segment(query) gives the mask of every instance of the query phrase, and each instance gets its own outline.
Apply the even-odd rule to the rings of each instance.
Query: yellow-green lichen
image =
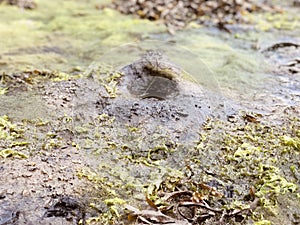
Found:
[[[92,217],[85,220],[86,224],[113,224],[120,216],[120,210],[122,210],[122,206],[127,202],[119,197],[115,190],[119,185],[115,183],[110,182],[107,177],[102,177],[97,173],[93,172],[89,169],[83,169],[77,172],[77,176],[81,179],[87,179],[90,183],[90,187],[89,191],[97,193],[97,197],[94,201],[96,202],[90,202],[89,206],[94,209],[96,209],[100,214],[96,217]],[[98,210],[98,206],[97,202],[102,202],[106,205],[105,210]]]
[[[284,145],[289,146],[295,149],[296,150],[300,151],[300,138],[295,137],[295,138],[285,135],[280,138],[280,139]]]
[[[98,60],[100,54],[104,51],[108,51],[111,47],[130,42],[134,39],[149,33],[166,30],[163,25],[153,24],[151,21],[135,19],[129,16],[122,15],[115,10],[107,9],[99,10],[94,6],[103,3],[98,1],[94,0],[88,4],[78,1],[44,1],[36,0],[38,6],[36,9],[21,12],[19,8],[7,6],[2,4],[0,10],[0,34],[2,47],[0,51],[1,58],[0,63],[6,71],[22,71],[27,68],[50,68],[51,70],[68,71],[75,67],[85,65],[89,63],[93,60]],[[64,74],[60,74],[58,79],[68,79],[68,75]],[[17,16],[21,13],[23,17]]]
[[[299,152],[298,147],[298,138],[297,131],[299,127],[299,121],[291,118],[283,126],[255,123],[245,123],[227,124],[227,129],[224,122],[213,121],[211,128],[200,133],[199,142],[195,148],[198,152],[198,157],[196,154],[193,161],[196,165],[207,168],[208,172],[214,168],[213,173],[220,174],[224,180],[228,179],[233,181],[236,186],[235,195],[244,195],[259,198],[259,207],[253,213],[253,217],[254,221],[259,222],[265,219],[269,219],[273,225],[274,217],[281,221],[284,221],[281,214],[277,213],[280,211],[283,203],[278,204],[278,199],[290,198],[287,196],[297,196],[299,191],[299,186],[297,182],[299,166],[297,160]],[[220,172],[212,165],[220,162]],[[221,152],[214,154],[216,149],[222,149]],[[244,199],[240,203],[246,207]],[[252,185],[250,189],[245,189],[248,185]],[[217,141],[223,138],[222,144]],[[205,179],[204,175],[201,179]]]
[[[8,88],[4,88],[0,87],[0,95],[3,95],[7,93]]]
[[[26,141],[17,142],[19,141],[15,141],[11,143],[10,146],[12,148],[18,146],[27,146],[31,143]]]
[[[233,156],[236,158],[242,157],[245,158],[249,158],[254,157],[252,156],[256,154],[256,152],[260,151],[257,147],[251,146],[251,145],[247,143],[243,143],[235,152]]]
[[[254,225],[271,225],[271,222],[268,220],[262,220],[255,222]]]
[[[109,97],[113,98],[117,97],[118,90],[117,86],[121,77],[123,76],[123,74],[117,71],[114,71],[113,67],[109,65],[101,64],[99,65],[95,65],[91,66],[91,68],[86,74],[87,77],[91,76],[98,80],[101,85],[103,85],[109,96]]]
[[[23,153],[19,152],[15,150],[9,149],[3,149],[5,150],[0,150],[0,156],[4,158],[16,158],[25,159],[29,158],[29,156]]]
[[[278,167],[267,165],[260,164],[258,167],[259,176],[260,180],[257,185],[257,189],[260,190],[255,194],[259,197],[265,196],[271,193],[274,194],[284,194],[287,192],[294,192],[298,189],[297,185],[291,182],[289,182],[280,174],[280,170]]]

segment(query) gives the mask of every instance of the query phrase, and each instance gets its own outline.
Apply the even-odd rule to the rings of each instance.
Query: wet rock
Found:
[[[178,93],[178,84],[177,82],[182,72],[180,68],[169,60],[165,55],[158,51],[149,51],[138,60],[131,64],[122,68],[121,71],[125,76],[125,84],[130,93],[141,98],[154,98],[162,100],[167,98],[176,96]]]
[[[97,104],[99,113],[104,113],[115,118],[118,123],[125,124],[136,127],[143,126],[148,134],[153,134],[157,132],[157,127],[164,127],[171,139],[186,142],[193,140],[197,135],[197,131],[207,117],[223,113],[222,108],[222,99],[219,101],[211,102],[211,96],[209,92],[204,90],[202,86],[197,83],[191,81],[186,78],[188,74],[160,51],[149,51],[140,57],[141,58],[128,65],[121,68],[120,71],[123,74],[118,85],[119,93],[117,97],[108,99],[104,105],[102,100]]]
[[[266,58],[271,64],[275,65],[276,70],[277,68],[277,73],[285,74],[283,73],[292,74],[299,74],[300,72],[300,52],[299,54],[300,45],[297,40],[292,40],[289,42],[279,42],[274,44],[269,47],[264,49],[261,51]]]

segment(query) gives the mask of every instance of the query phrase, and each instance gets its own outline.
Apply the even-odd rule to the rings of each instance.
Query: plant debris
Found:
[[[21,8],[24,9],[34,9],[38,6],[37,5],[33,0],[0,0],[0,5],[3,1],[4,2],[7,4],[12,5],[16,5]]]
[[[300,74],[300,56],[299,52],[300,44],[296,41],[292,41],[288,42],[279,42],[272,45],[266,48],[261,51],[267,58],[270,62],[271,61],[277,65],[280,73],[296,74]]]
[[[188,180],[182,179],[175,183],[171,187],[167,180],[172,177],[168,177],[160,185],[158,189],[153,191],[149,196],[146,196],[146,200],[151,209],[141,210],[129,205],[125,205],[126,209],[130,211],[128,218],[131,221],[135,221],[139,224],[179,224],[184,225],[201,224],[208,221],[211,224],[226,224],[231,220],[236,222],[240,222],[253,212],[259,204],[260,199],[256,197],[250,200],[249,204],[230,206],[230,202],[234,202],[231,196],[227,197],[221,193],[213,186],[215,182],[210,182],[210,184],[200,183],[193,181],[192,179]]]
[[[45,217],[63,217],[67,219],[65,220],[75,220],[77,225],[81,219],[84,221],[85,215],[84,207],[83,203],[82,203],[75,199],[71,197],[65,196],[61,196],[53,205],[48,208],[44,216]]]
[[[160,20],[164,22],[170,31],[185,27],[189,23],[192,21],[202,24],[214,24],[221,28],[226,24],[240,23],[247,22],[243,15],[257,11],[273,10],[273,7],[265,4],[259,4],[249,0],[232,0],[228,1],[222,0],[217,1],[197,0],[189,1],[191,0],[158,0],[154,1],[148,0],[115,0],[109,6],[125,14],[134,14],[144,19],[148,19],[152,21],[156,20]]]

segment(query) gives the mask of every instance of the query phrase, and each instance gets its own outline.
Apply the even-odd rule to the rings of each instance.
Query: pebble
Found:
[[[155,0],[157,1],[149,0],[115,0],[108,6],[115,9],[124,14],[134,14],[143,19],[158,20],[165,22],[166,26],[176,30],[186,27],[187,24],[192,21],[196,21],[197,23],[209,25],[210,24],[214,25],[238,23],[247,21],[241,15],[266,8],[264,5],[259,5],[249,0],[193,0]]]

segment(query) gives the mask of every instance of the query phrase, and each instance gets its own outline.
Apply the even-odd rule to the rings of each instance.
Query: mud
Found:
[[[180,73],[184,73],[168,60],[162,53],[158,52],[150,51],[140,59],[140,60],[125,67],[120,70],[122,74],[124,74],[125,79],[129,79],[128,83],[127,88],[131,94],[135,95],[141,98],[151,98],[151,97],[163,100],[169,97],[176,97],[178,90],[178,83],[174,80],[180,78]]]

